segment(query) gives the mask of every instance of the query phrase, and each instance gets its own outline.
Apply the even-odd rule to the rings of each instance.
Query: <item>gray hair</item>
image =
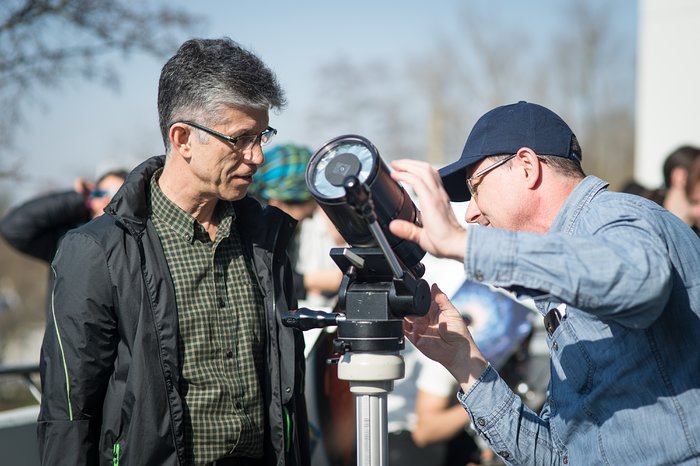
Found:
[[[159,83],[158,100],[159,123],[167,155],[170,149],[169,129],[173,122],[185,119],[195,120],[207,125],[221,124],[220,115],[224,109],[232,107],[247,109],[281,109],[286,103],[283,91],[273,71],[264,64],[261,59],[229,38],[219,39],[191,39],[182,44],[174,56],[170,58],[162,68]]]

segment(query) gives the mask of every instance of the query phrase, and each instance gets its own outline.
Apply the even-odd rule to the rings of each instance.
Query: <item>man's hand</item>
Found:
[[[92,191],[95,187],[94,183],[88,181],[82,178],[78,178],[74,180],[73,185],[74,190],[80,194],[81,194],[87,199]]]
[[[404,317],[404,334],[423,354],[443,365],[455,378],[465,391],[470,387],[487,367],[487,361],[476,345],[463,318],[459,312],[437,285],[433,284],[431,288],[432,300],[431,306],[427,314],[421,317],[411,316]]]
[[[398,237],[415,242],[425,251],[439,257],[446,257],[463,261],[467,231],[460,225],[455,216],[448,196],[444,189],[438,172],[425,162],[407,159],[392,161],[392,166],[394,170],[391,174],[392,178],[399,182],[404,182],[411,186],[418,197],[421,216],[422,228],[405,220],[393,220],[389,226],[391,232]]]

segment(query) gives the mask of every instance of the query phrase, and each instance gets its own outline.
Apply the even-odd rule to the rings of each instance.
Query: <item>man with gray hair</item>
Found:
[[[215,40],[192,39],[184,43],[162,69],[158,95],[159,120],[167,155],[149,159],[136,168],[105,210],[107,214],[66,235],[52,266],[55,276],[53,303],[41,354],[43,396],[38,427],[42,464],[99,464],[294,465],[309,464],[307,416],[303,390],[304,368],[302,332],[282,326],[278,311],[296,307],[286,247],[296,222],[275,207],[264,208],[246,194],[255,173],[264,160],[262,148],[277,133],[269,124],[269,110],[282,108],[285,96],[272,72],[258,57],[226,38]]]

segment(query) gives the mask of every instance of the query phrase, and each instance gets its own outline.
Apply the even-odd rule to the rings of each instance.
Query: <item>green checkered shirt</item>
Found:
[[[220,220],[214,242],[199,222],[168,199],[157,185],[161,170],[151,178],[151,197],[152,221],[161,241],[175,290],[179,324],[179,353],[182,369],[180,389],[185,401],[185,449],[188,464],[204,464],[226,456],[263,457],[264,419],[261,381],[263,376],[265,337],[263,321],[264,311],[261,293],[252,277],[251,269],[234,222],[235,212],[230,202],[218,202],[214,215]]]

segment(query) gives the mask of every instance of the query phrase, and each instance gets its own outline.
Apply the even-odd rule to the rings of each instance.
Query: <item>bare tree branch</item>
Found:
[[[145,53],[160,57],[172,52],[184,35],[203,19],[188,12],[174,11],[164,3],[150,1],[132,2],[125,0],[4,0],[0,5],[0,103],[5,111],[0,116],[0,150],[11,148],[13,132],[10,128],[22,120],[24,107],[39,89],[56,88],[72,79],[79,78],[97,81],[104,85],[115,87],[118,83],[118,67],[108,60],[115,53],[127,56],[133,53]]]

